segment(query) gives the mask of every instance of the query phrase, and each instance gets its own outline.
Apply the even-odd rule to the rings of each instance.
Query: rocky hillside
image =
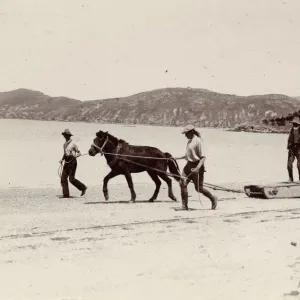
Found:
[[[0,118],[10,118],[43,120],[76,121],[106,123],[147,124],[173,126],[181,126],[189,122],[202,127],[233,127],[239,124],[248,122],[256,124],[267,118],[280,117],[300,108],[299,100],[283,95],[277,95],[271,94],[245,97],[233,95],[216,93],[208,90],[187,88],[166,88],[137,94],[129,97],[90,101],[84,102],[64,97],[50,97],[40,92],[23,89],[0,93]]]

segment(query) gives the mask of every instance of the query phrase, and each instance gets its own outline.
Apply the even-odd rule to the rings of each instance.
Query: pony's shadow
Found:
[[[188,210],[183,209],[180,207],[173,207],[171,208],[175,211],[181,211],[185,212],[186,210],[186,212],[191,211],[198,211],[205,210],[207,209],[202,209],[188,208]]]
[[[85,202],[84,204],[88,205],[107,204],[135,204],[133,203],[132,203],[128,200],[119,200],[117,201],[105,201],[89,202]],[[155,200],[154,202],[150,202],[147,200],[136,200],[135,203],[150,203],[148,204],[163,203],[168,201]]]
[[[75,196],[70,196],[67,198],[65,198],[61,195],[57,195],[56,194],[57,198],[62,199],[76,199],[81,197]]]

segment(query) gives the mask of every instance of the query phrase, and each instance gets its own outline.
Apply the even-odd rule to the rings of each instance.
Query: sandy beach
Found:
[[[300,59],[300,0],[260,1],[221,0],[207,1],[166,0],[162,1],[40,0],[0,0],[1,45],[0,120],[0,300],[300,300],[300,88],[299,81]],[[172,178],[172,189],[177,202],[168,198],[167,177],[172,171],[175,178],[195,179],[188,187],[188,210],[183,210],[179,183]],[[291,199],[267,199],[249,198],[243,190],[249,186],[268,185],[267,195],[271,197],[299,197]],[[203,184],[219,199],[216,209],[205,196],[196,192],[203,180]],[[288,180],[298,182],[282,190],[280,185]],[[108,178],[109,201],[105,201],[104,192]],[[66,185],[67,175],[79,190],[69,183],[70,198]],[[92,157],[91,146],[100,152]],[[156,176],[167,164],[172,167]],[[64,157],[68,166],[61,172]],[[77,161],[68,158],[69,154],[78,156]],[[261,193],[253,187],[253,196]],[[292,177],[291,162],[295,157]],[[141,156],[132,161],[132,155]],[[116,160],[109,161],[113,154]],[[119,158],[124,163],[116,164]]]
[[[112,200],[104,202],[101,187],[90,187],[87,196],[77,197],[78,192],[71,188],[74,199],[59,199],[60,189],[13,189],[3,190],[0,202],[1,210],[0,242],[1,246],[1,299],[159,299],[286,299],[297,294],[300,279],[299,226],[300,210],[298,200],[254,200],[240,194],[217,192],[220,201],[217,211],[211,211],[209,201],[202,196],[203,208],[199,203],[195,191],[190,193],[190,211],[177,211],[173,209],[180,206],[180,201],[176,203],[168,200],[165,187],[156,203],[150,203],[146,201],[152,191],[149,185],[137,184],[138,200],[135,204],[127,203],[129,195],[125,184],[111,185]],[[175,185],[174,190],[179,196],[179,189]],[[291,242],[299,243],[296,247]]]
[[[88,185],[89,189],[84,197],[70,185],[72,199],[60,199],[61,191],[57,168],[62,152],[62,138],[60,132],[69,127],[75,134],[74,138],[83,153],[87,151],[98,129],[104,129],[134,144],[154,145],[175,155],[181,154],[186,144],[178,128],[162,128],[146,126],[127,127],[118,125],[1,120],[0,161],[3,168],[0,178],[0,249],[1,279],[0,300],[39,300],[158,299],[230,299],[269,300],[299,298],[300,272],[300,230],[298,225],[300,216],[299,199],[283,199],[263,200],[247,198],[246,194],[214,191],[220,200],[216,211],[210,210],[210,201],[201,195],[202,207],[195,191],[189,185],[189,211],[177,211],[181,206],[179,185],[173,180],[173,190],[179,202],[172,202],[167,196],[166,183],[162,184],[158,200],[152,204],[147,202],[154,190],[154,184],[146,174],[134,175],[133,179],[138,201],[134,204],[128,204],[130,194],[124,177],[120,176],[109,182],[110,201],[105,202],[102,192],[102,180],[109,170],[102,156],[80,158],[77,177]],[[256,183],[286,179],[286,155],[285,146],[286,136],[224,132],[219,130],[201,129],[208,155],[206,182],[242,189],[245,182]],[[184,162],[179,162],[181,170]]]

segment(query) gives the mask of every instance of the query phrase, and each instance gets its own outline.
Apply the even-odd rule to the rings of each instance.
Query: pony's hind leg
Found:
[[[117,172],[113,170],[111,172],[104,177],[103,182],[103,192],[106,202],[109,198],[108,189],[107,187],[109,180],[119,175],[120,173]]]
[[[156,186],[153,196],[149,199],[149,202],[152,202],[157,199],[158,194],[161,186],[161,182],[159,178],[155,172],[147,171],[147,172],[151,178],[154,182]]]
[[[173,200],[173,201],[177,201],[177,200],[173,193],[172,186],[172,180],[168,177],[169,176],[163,173],[157,173],[157,175],[161,178],[167,183],[168,187],[168,194],[169,198]]]

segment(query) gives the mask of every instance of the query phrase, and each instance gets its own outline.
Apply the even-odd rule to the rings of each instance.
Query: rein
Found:
[[[146,166],[143,164],[138,163],[134,161],[126,159],[125,157],[136,158],[148,159],[157,160],[176,160],[173,158],[162,158],[148,157],[132,155],[128,155],[115,153],[110,153],[103,151],[103,150],[105,146],[108,141],[108,136],[107,136],[105,141],[101,148],[93,143],[92,145],[100,151],[101,155],[105,155],[105,154],[114,156],[123,157],[122,160],[133,164],[138,165],[147,169],[147,168],[154,171],[158,172],[163,173],[171,177],[176,177],[181,179],[185,179],[185,180],[189,178],[189,176],[185,176],[173,174],[166,171],[163,171],[152,167]],[[244,193],[243,191],[234,189],[227,188],[220,186],[207,183],[203,183],[203,185],[214,190],[218,190],[227,192],[240,193]],[[202,202],[201,201],[198,192],[198,199],[201,205],[203,206]],[[179,172],[180,174],[180,170],[178,170]]]
[[[153,157],[140,156],[134,155],[128,155],[115,153],[111,153],[103,151],[103,145],[101,148],[93,143],[92,146],[96,148],[100,151],[101,155],[105,155],[103,154],[109,155],[123,157],[140,158],[146,159],[161,160],[172,160],[175,158],[169,158]]]

